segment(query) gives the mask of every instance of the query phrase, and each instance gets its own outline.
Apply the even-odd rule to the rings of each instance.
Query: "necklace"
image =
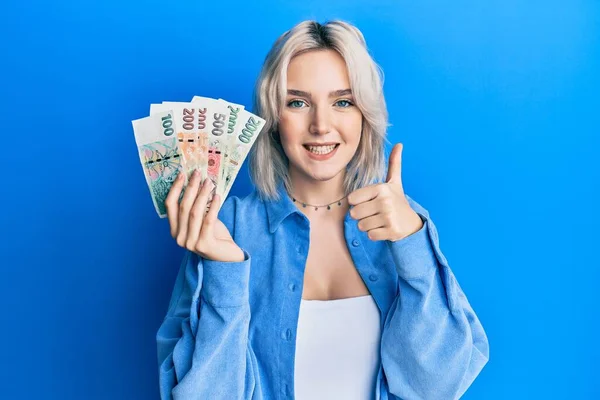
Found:
[[[347,197],[347,195],[331,203],[324,205],[315,205],[303,202],[298,200],[294,197],[290,195],[294,203],[298,202],[298,203],[302,204],[303,208],[306,208],[307,206],[314,207],[316,212],[319,208],[325,208],[325,206],[327,210],[331,210],[331,206],[336,203],[337,203],[338,207],[342,205],[341,201]]]

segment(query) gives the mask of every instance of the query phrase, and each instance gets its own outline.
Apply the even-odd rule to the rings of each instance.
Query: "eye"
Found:
[[[295,99],[296,100],[292,100],[286,105],[291,108],[302,108],[302,106],[306,104],[305,102],[301,100]]]
[[[340,107],[342,108],[346,108],[350,107],[354,105],[350,100],[346,99],[340,99],[342,100],[338,100],[335,104]]]

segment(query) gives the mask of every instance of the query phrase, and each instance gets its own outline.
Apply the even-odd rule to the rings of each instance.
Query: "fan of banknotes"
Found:
[[[200,172],[202,179],[210,178],[215,186],[214,193],[219,194],[222,200],[226,198],[249,151],[265,124],[263,119],[245,110],[244,106],[219,99],[196,96],[189,102],[164,102],[160,104],[150,104],[150,116],[132,121],[133,129],[141,163],[156,211],[161,218],[166,217],[165,200],[173,183],[180,171],[184,172],[187,183],[192,173],[196,170]]]

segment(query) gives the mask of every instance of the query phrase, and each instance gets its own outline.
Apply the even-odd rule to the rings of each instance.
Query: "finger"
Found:
[[[211,206],[206,216],[203,224],[201,230],[199,245],[201,244],[200,241],[206,241],[210,238],[213,238],[215,235],[213,231],[218,217],[219,204],[220,196],[215,194],[212,201]]]
[[[188,231],[186,247],[190,248],[191,246],[195,246],[200,236],[200,233],[205,215],[206,206],[208,201],[208,193],[210,189],[208,183],[210,179],[205,179],[201,185],[192,208],[190,209],[188,227]]]
[[[211,188],[209,196],[209,203],[211,202],[213,197],[216,192],[217,185],[213,179],[210,179],[211,183]]]
[[[187,237],[189,213],[194,202],[198,191],[200,180],[200,175],[197,169],[192,175],[179,206],[178,221],[179,227],[179,231],[176,238],[178,245],[185,247]]]
[[[375,215],[379,213],[378,205],[376,200],[371,200],[366,202],[361,203],[353,207],[350,211],[350,215],[353,219],[360,220]]]
[[[212,198],[212,203],[211,201],[210,209],[206,216],[205,221],[203,225],[203,234],[210,234],[218,218],[219,207],[220,203],[221,197],[220,195],[215,193]]]
[[[402,156],[403,144],[398,142],[393,148],[390,155],[389,160],[387,177],[386,182],[391,183],[396,183],[401,184],[401,168]]]
[[[367,232],[379,228],[385,227],[385,218],[380,214],[376,214],[360,220],[358,223],[358,227],[360,231]]]
[[[386,240],[386,239],[389,235],[388,228],[379,228],[368,231],[367,235],[370,240],[375,241]]]
[[[210,188],[207,199],[207,204],[205,212],[205,214],[209,211],[212,206],[212,202],[214,194],[215,194],[217,189],[215,184],[213,180],[209,177],[207,181],[206,181]]]
[[[348,203],[353,206],[369,201],[377,197],[378,193],[378,185],[372,185],[362,188],[358,189],[348,195]]]
[[[165,206],[167,211],[167,215],[169,223],[171,230],[171,235],[174,239],[178,232],[178,219],[179,199],[184,183],[184,173],[180,171],[171,188],[165,200]]]

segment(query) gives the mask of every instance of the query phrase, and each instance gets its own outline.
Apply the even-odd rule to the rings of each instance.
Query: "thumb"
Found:
[[[398,142],[393,148],[391,152],[389,158],[389,162],[386,183],[397,183],[401,184],[401,168],[402,156],[403,144]]]

